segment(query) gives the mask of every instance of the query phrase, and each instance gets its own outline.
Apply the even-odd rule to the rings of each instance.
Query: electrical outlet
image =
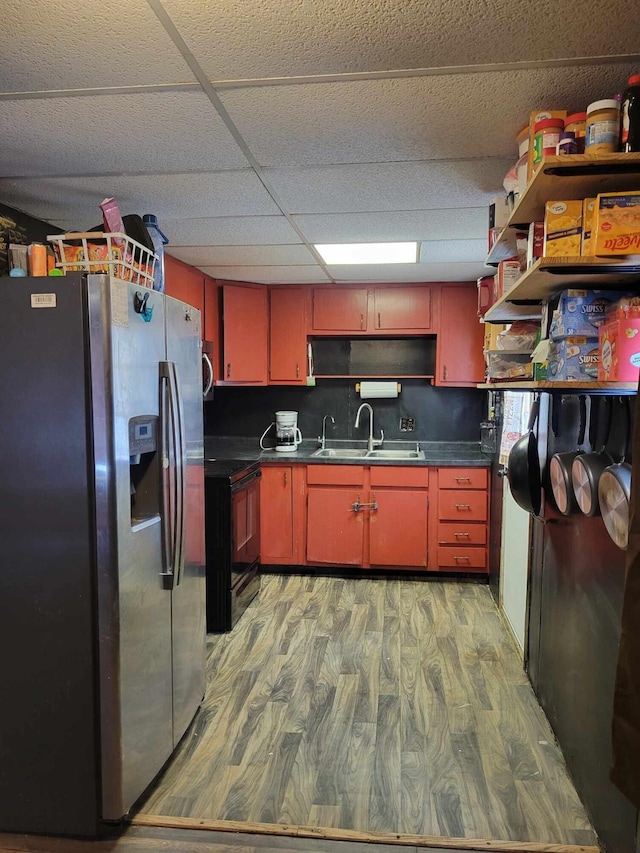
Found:
[[[415,417],[401,417],[399,427],[401,431],[414,431],[415,427]]]

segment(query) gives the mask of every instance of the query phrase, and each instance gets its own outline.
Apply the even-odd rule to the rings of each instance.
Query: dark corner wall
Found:
[[[318,379],[316,387],[300,387],[276,386],[243,388],[227,387],[216,388],[214,400],[205,405],[205,434],[218,436],[259,437],[274,419],[275,410],[295,410],[299,412],[299,426],[304,438],[312,439],[321,434],[323,415],[332,415],[335,419],[335,427],[328,421],[326,437],[334,439],[365,439],[369,434],[368,414],[356,431],[354,425],[357,410],[362,401],[355,389],[357,378],[349,379]],[[404,380],[398,399],[369,399],[374,411],[374,429],[377,437],[382,427],[386,439],[416,441],[455,441],[480,442],[479,424],[486,416],[486,392],[471,388],[436,388],[421,380]],[[415,431],[401,433],[399,423],[401,417],[415,418]]]
[[[56,227],[0,203],[0,276],[8,276],[8,247],[9,243],[27,244],[31,242],[46,242],[46,238],[49,234],[60,233],[60,229]]]

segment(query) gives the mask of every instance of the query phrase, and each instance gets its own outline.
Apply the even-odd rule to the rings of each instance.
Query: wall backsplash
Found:
[[[363,417],[359,429],[354,429],[355,416],[362,400],[355,390],[355,380],[318,380],[315,388],[276,386],[246,388],[234,387],[217,387],[213,401],[205,404],[205,434],[210,435],[228,435],[242,437],[259,437],[273,420],[275,410],[298,410],[299,426],[305,439],[320,435],[323,415],[333,415],[336,421],[335,428],[328,422],[327,437],[338,439],[366,439],[369,429],[368,416]],[[397,399],[376,399],[369,401],[374,409],[374,427],[376,437],[382,427],[386,439],[425,441],[480,441],[479,423],[486,417],[486,392],[471,388],[436,388],[421,380],[402,380],[402,391]],[[415,431],[402,433],[399,427],[400,417],[415,417]]]

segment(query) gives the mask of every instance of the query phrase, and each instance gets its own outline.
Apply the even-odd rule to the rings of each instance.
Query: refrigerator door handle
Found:
[[[185,556],[186,524],[186,448],[184,418],[181,389],[178,380],[177,365],[171,362],[174,387],[175,418],[177,427],[176,446],[176,485],[178,497],[176,519],[176,542],[174,572],[176,586],[180,584]]]
[[[207,381],[203,390],[203,398],[206,398],[210,392],[213,386],[214,377],[213,368],[211,360],[207,354],[203,352],[202,357],[203,361],[207,367],[208,377]]]
[[[181,491],[179,483],[179,466],[178,457],[181,456],[176,394],[176,380],[175,365],[171,362],[159,362],[160,384],[160,413],[162,444],[161,448],[162,496],[163,563],[161,576],[168,579],[167,588],[172,589],[176,582],[176,567],[179,544],[179,501],[181,497]]]

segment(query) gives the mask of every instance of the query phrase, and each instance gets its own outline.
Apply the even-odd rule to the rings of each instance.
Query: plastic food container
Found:
[[[534,131],[533,160],[533,170],[537,169],[544,157],[555,155],[560,138],[560,134],[564,129],[564,120],[561,118],[546,118],[536,123]]]
[[[530,127],[531,126],[527,125],[519,131],[517,135],[516,140],[518,147],[518,156],[519,158],[528,153],[529,145],[530,131]]]
[[[564,126],[564,131],[575,133],[576,147],[576,153],[583,154],[585,149],[586,124],[587,114],[586,112],[572,114],[565,119]]]
[[[612,153],[618,151],[619,141],[620,106],[616,99],[605,99],[594,102],[588,106],[587,111],[585,146],[585,154],[601,154]]]
[[[575,132],[564,129],[561,133],[556,152],[558,154],[578,154],[577,149]]]

